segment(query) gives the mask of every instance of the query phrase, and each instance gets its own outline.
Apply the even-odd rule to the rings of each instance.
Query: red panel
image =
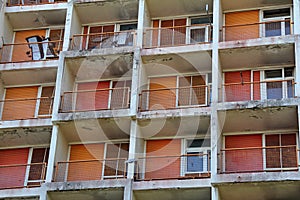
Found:
[[[78,111],[82,111],[99,110],[108,109],[109,90],[100,90],[103,89],[108,89],[110,84],[110,81],[102,81],[104,82],[99,82],[79,83],[78,86],[78,91],[82,91],[77,94],[76,110]]]
[[[153,28],[152,39],[152,46],[157,47],[158,45],[158,38],[159,30],[158,32],[159,24],[159,20],[154,20],[153,22],[153,26],[154,30]]]
[[[145,178],[148,179],[161,179],[176,178],[180,176],[180,158],[178,157],[173,157],[181,155],[181,140],[177,139],[178,140],[161,140],[147,141],[146,151],[147,153],[147,157],[155,157],[153,158],[147,158],[146,163],[146,171]],[[156,158],[159,157],[161,158]]]
[[[26,166],[28,159],[29,148],[23,148],[21,149],[17,149],[1,150],[0,153],[0,167],[0,178],[0,188],[6,188],[23,187],[25,178]],[[18,166],[13,166],[15,165],[20,165]],[[3,166],[6,165],[6,167]]]
[[[247,149],[239,150],[234,150],[226,151],[225,154],[225,167],[226,167],[225,171],[228,172],[243,172],[250,171],[248,172],[258,171],[262,171],[263,169],[263,164],[262,149]],[[226,136],[225,139],[225,149],[238,148],[261,147],[262,147],[262,135],[258,134],[254,134],[256,135],[248,135]]]
[[[241,101],[250,100],[251,98],[251,84],[248,83],[251,81],[251,71],[241,71],[243,72],[237,71],[239,72],[226,72],[225,75],[225,84],[231,84],[227,86],[225,86],[225,98],[227,102],[237,101]]]
[[[260,71],[256,71],[254,72],[253,73],[253,81],[256,82],[258,82],[253,85],[253,100],[260,100],[261,98],[260,83]]]

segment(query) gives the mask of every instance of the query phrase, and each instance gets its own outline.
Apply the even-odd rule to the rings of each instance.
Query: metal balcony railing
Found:
[[[129,31],[113,32],[101,33],[79,34],[75,34],[71,39],[71,43],[70,50],[90,50],[94,49],[111,48],[129,46],[135,46],[136,40],[136,32],[135,30],[131,30]]]
[[[101,110],[120,109],[124,109],[129,108],[130,94],[130,87],[123,87],[121,88],[112,88],[92,90],[84,90],[73,92],[65,92],[62,97],[61,106],[60,112],[70,112],[93,111]]]
[[[68,161],[62,162],[58,162],[56,168],[54,179],[54,182],[81,181],[99,180],[110,179],[122,179],[126,178],[127,170],[126,162],[128,158],[119,158],[117,159],[104,159],[84,160]]]
[[[11,189],[16,188],[33,187],[37,187],[41,185],[45,180],[46,168],[47,163],[35,163],[33,164],[27,164],[5,165],[0,165],[0,189]]]
[[[35,98],[13,99],[8,99],[1,101],[0,101],[2,109],[2,116],[1,120],[18,120],[27,119],[42,118],[46,118],[51,117],[52,111],[53,102],[53,98],[51,97],[43,97],[39,98]]]
[[[172,109],[190,107],[204,106],[208,106],[210,103],[211,86],[207,85],[203,85],[199,86],[186,87],[172,88],[165,88],[159,89],[143,90],[140,95],[140,111],[157,110]]]
[[[136,165],[135,170],[136,168],[135,179],[138,180],[144,180],[142,181],[151,180],[157,180],[180,179],[185,179],[206,178],[210,178],[210,160],[211,162],[210,154],[200,153],[194,153],[185,155],[163,156],[155,156],[140,158],[137,159]]]
[[[55,58],[58,59],[59,52],[61,51],[63,42],[62,40],[59,40],[55,41],[49,41],[37,42],[23,43],[3,44],[2,48],[0,50],[0,63],[14,63],[19,62],[34,61],[38,61]]]
[[[293,22],[289,19],[285,19],[287,20],[277,20],[269,21],[254,23],[249,23],[234,25],[227,26],[223,26],[223,27],[221,31],[221,41],[228,41],[243,40],[259,38],[277,36],[289,35],[292,34],[293,26]]]
[[[8,1],[7,2],[7,6],[19,6],[36,5],[47,4],[51,4],[58,3],[67,2],[67,0],[55,0],[52,2],[48,0],[10,0]]]
[[[237,148],[232,148],[222,149],[219,155],[219,159],[220,163],[219,173],[240,173],[263,172],[270,172],[293,171],[298,170],[298,160],[297,149],[296,145],[289,145],[285,146],[277,146],[259,147]]]
[[[144,42],[143,47],[146,48],[169,47],[172,46],[177,46],[194,44],[205,43],[210,43],[212,40],[212,25],[208,24],[203,24],[203,25],[181,26],[170,27],[160,28],[148,28],[144,30]]]
[[[221,93],[222,95],[221,102],[229,102],[244,101],[255,100],[272,99],[276,99],[291,98],[295,97],[295,84],[294,80],[273,80],[263,81],[245,82],[225,84],[222,87]]]

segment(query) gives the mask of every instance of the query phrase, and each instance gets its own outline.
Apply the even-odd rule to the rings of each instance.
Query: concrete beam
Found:
[[[4,121],[0,121],[0,127],[1,129],[8,128],[18,128],[39,127],[52,126],[52,123],[50,118],[42,118],[40,119],[34,119],[20,120]]]
[[[58,10],[67,9],[68,5],[68,3],[60,3],[56,4],[42,4],[38,5],[24,6],[18,6],[6,7],[5,10],[6,13],[11,13],[26,12],[49,11],[54,10]]]

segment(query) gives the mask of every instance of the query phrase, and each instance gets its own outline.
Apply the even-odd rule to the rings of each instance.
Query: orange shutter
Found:
[[[245,149],[239,150],[230,150],[225,152],[225,171],[228,172],[243,172],[262,171],[263,169],[263,158],[262,149]],[[258,134],[254,134],[256,135],[246,135],[226,136],[225,139],[225,149],[236,148],[262,147],[262,135]]]
[[[180,166],[181,144],[181,140],[177,139],[171,140],[168,139],[164,140],[155,140],[147,141],[146,147],[146,151],[147,155],[145,173],[145,179],[161,179],[176,178],[180,176]]]
[[[226,72],[225,75],[225,84],[230,84],[225,86],[225,100],[228,102],[237,101],[241,101],[250,100],[251,98],[251,84],[248,83],[251,81],[251,71],[241,71],[243,72],[237,71],[239,72]]]
[[[149,104],[149,110],[175,108],[176,102],[176,89],[175,91],[176,85],[176,81],[177,77],[166,77],[162,78],[154,78],[150,79],[150,90],[154,91],[150,91]],[[169,90],[167,88],[173,88]]]
[[[88,144],[84,145],[73,145],[71,146],[70,157],[70,162],[68,168],[68,176],[67,180],[70,181],[75,181],[96,180],[100,180],[102,176],[102,163],[104,151],[104,144]],[[80,162],[71,162],[73,161],[82,161]]]
[[[100,82],[79,83],[77,88],[78,92],[77,94],[76,109],[78,111],[84,111],[99,110],[108,109],[108,105],[109,95],[110,91],[108,90],[110,86],[110,81],[103,81],[101,82]],[[106,89],[104,90],[101,89]]]
[[[30,54],[31,50],[28,45],[26,39],[28,37],[37,35],[43,37],[41,36],[45,37],[46,31],[44,30],[30,30],[26,31],[21,31],[15,32],[15,37],[14,42],[15,44],[20,43],[22,43],[22,45],[14,45],[13,47],[12,62],[23,61],[29,61],[33,59],[30,57],[31,53]],[[29,53],[29,54],[27,53],[28,51]]]
[[[35,116],[36,105],[37,99],[38,87],[34,86],[33,87],[29,87],[11,88],[6,89],[5,100],[6,100],[4,104],[2,115],[2,120],[10,120],[25,119],[34,118]],[[31,100],[26,100],[26,99],[30,99]],[[12,100],[13,101],[8,101],[8,100]]]
[[[226,41],[240,40],[245,39],[251,39],[258,38],[259,36],[259,24],[257,24],[259,21],[259,13],[258,9],[253,11],[245,11],[241,12],[227,13],[225,16],[225,35]]]
[[[260,79],[260,71],[254,71],[253,74],[253,81],[256,82],[253,86],[253,100],[260,100],[261,98],[261,94]]]
[[[159,29],[158,31],[159,25],[159,20],[155,20],[153,21],[153,25],[152,40],[152,45],[150,46],[157,47],[158,47],[158,39]]]
[[[0,166],[9,165],[11,166],[9,167],[0,167],[0,188],[5,188],[22,187],[24,186],[25,174],[26,170],[26,166],[28,159],[29,148],[22,148],[22,149],[18,149],[0,150]],[[14,165],[20,165],[18,166],[12,166]]]

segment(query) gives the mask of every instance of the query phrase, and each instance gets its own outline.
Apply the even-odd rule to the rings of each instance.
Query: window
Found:
[[[297,166],[297,160],[296,139],[296,134],[271,134],[269,135],[265,135],[265,168],[268,169],[273,169],[292,168],[296,168]]]
[[[293,80],[294,82],[293,74],[294,68],[292,67],[290,68],[286,68],[274,70],[265,70],[264,74],[266,83],[265,85],[266,89],[266,94],[263,95],[268,99],[273,99],[292,98],[294,95],[294,89]]]
[[[186,147],[184,159],[184,166],[183,168],[184,174],[189,174],[207,172],[210,170],[210,140],[208,139],[196,139],[194,140],[187,140],[186,143]]]
[[[279,36],[283,35],[287,35],[291,34],[290,17],[290,8],[282,8],[284,9],[267,10],[263,11],[264,32],[264,34],[265,37]]]
[[[191,21],[191,26],[189,29],[189,34],[188,43],[192,44],[195,43],[207,42],[211,41],[212,36],[212,32],[210,24],[214,21],[213,20],[212,16],[203,16],[205,17],[192,18]]]
[[[104,178],[115,177],[120,177],[124,176],[126,172],[125,161],[126,161],[128,157],[129,145],[128,143],[120,143],[118,144],[107,144],[106,149],[106,155],[104,171]]]

